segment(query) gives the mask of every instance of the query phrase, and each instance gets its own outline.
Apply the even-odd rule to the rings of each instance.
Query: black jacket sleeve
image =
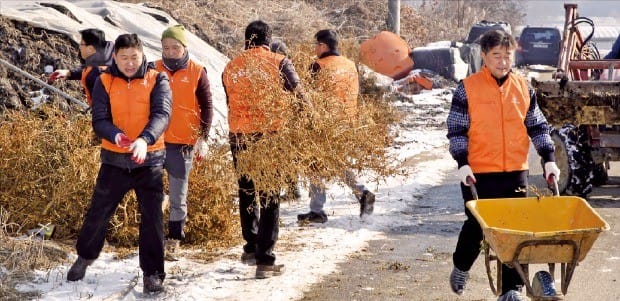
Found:
[[[68,77],[67,76],[67,80],[81,80],[83,69],[84,71],[84,67],[77,67],[79,68],[71,69],[70,68],[70,73]]]
[[[114,138],[117,134],[122,132],[119,128],[114,125],[112,118],[110,101],[109,96],[103,85],[100,78],[97,78],[93,87],[92,96],[92,100],[93,100],[91,113],[92,117],[92,123],[93,129],[96,135],[113,143],[114,143]]]
[[[212,122],[213,116],[213,104],[212,95],[210,89],[210,84],[206,70],[203,68],[198,82],[198,86],[196,90],[196,95],[200,109],[201,131],[201,137],[207,138],[209,133]]]

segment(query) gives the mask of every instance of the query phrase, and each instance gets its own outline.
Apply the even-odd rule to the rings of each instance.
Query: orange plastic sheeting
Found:
[[[376,72],[390,77],[396,80],[403,78],[408,75],[413,68],[414,63],[409,54],[411,50],[405,41],[395,34],[387,31],[383,31],[373,37],[363,42],[360,46],[360,56],[361,62]]]

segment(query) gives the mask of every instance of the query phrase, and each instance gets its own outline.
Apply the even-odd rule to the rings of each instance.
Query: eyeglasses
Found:
[[[315,42],[314,45],[317,46],[321,45],[325,45],[325,43],[319,42]]]

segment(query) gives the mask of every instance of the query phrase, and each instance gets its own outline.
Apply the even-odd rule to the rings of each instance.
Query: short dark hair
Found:
[[[139,38],[137,34],[133,33],[131,34],[125,34],[119,35],[115,41],[114,48],[114,53],[119,53],[117,52],[121,49],[128,48],[136,48],[141,51],[143,51],[143,44],[141,40]]]
[[[265,45],[269,46],[271,41],[272,33],[272,29],[268,24],[261,20],[257,20],[248,24],[245,31],[245,47],[246,49],[250,47],[255,46]]]
[[[333,30],[329,29],[325,29],[317,32],[315,35],[317,42],[326,44],[330,50],[334,51],[338,49],[338,44],[339,42],[337,33]]]
[[[94,46],[97,49],[104,49],[106,44],[105,35],[105,33],[101,30],[93,28],[88,28],[90,29],[85,29],[80,31],[81,37],[85,44]]]
[[[481,36],[480,40],[481,52],[486,53],[493,48],[497,46],[501,46],[510,49],[515,49],[517,44],[514,38],[510,34],[503,30],[492,30],[488,31]]]

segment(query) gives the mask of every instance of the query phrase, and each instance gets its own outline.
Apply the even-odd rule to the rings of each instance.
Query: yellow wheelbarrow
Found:
[[[591,207],[583,198],[572,196],[560,196],[490,199],[477,199],[477,194],[472,184],[475,199],[466,203],[467,207],[479,222],[484,235],[483,248],[487,273],[490,286],[495,295],[501,294],[501,263],[507,264],[515,268],[526,286],[528,296],[534,300],[562,300],[562,295],[544,296],[542,291],[541,284],[536,276],[530,284],[527,264],[548,264],[551,277],[554,277],[555,263],[561,263],[561,292],[565,295],[578,262],[582,261],[601,232],[609,230],[609,226]],[[491,268],[491,261],[496,261],[497,284],[495,287]]]

